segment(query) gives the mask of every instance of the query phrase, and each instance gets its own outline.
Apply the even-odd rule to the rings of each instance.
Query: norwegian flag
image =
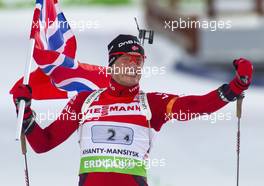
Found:
[[[80,92],[84,91],[89,91],[103,87],[106,87],[109,81],[109,76],[106,75],[106,68],[104,67],[80,63],[75,58],[77,45],[76,44],[76,39],[67,21],[58,4],[57,0],[37,0],[34,12],[30,37],[35,39],[35,43],[33,57],[38,66],[38,69],[31,73],[29,84],[33,90],[33,99],[52,99],[67,98],[67,91],[74,91]],[[23,82],[21,78],[10,91],[11,94],[16,87]]]

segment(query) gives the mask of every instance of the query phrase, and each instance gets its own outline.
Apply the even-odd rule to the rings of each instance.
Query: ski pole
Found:
[[[21,145],[22,153],[24,156],[24,164],[25,170],[24,168],[25,178],[25,182],[26,186],[29,186],[29,179],[28,170],[27,157],[27,153],[26,142],[25,135],[23,134],[21,134],[21,140],[20,138],[21,142]]]
[[[240,162],[240,121],[242,113],[242,103],[244,96],[244,94],[241,94],[240,98],[239,96],[237,100],[236,111],[236,115],[238,120],[237,125],[237,184],[235,185],[239,186],[239,178]]]

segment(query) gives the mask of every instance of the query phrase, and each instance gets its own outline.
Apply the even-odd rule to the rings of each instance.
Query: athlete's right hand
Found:
[[[13,95],[13,101],[15,105],[16,109],[16,113],[18,114],[19,106],[20,101],[23,100],[25,101],[25,110],[23,118],[23,128],[25,133],[26,133],[26,129],[28,129],[33,122],[35,118],[35,115],[31,108],[32,92],[32,90],[30,86],[29,85],[25,85],[21,84],[14,90]]]
[[[32,96],[32,90],[30,86],[28,85],[20,84],[22,85],[20,85],[14,90],[13,95],[13,101],[16,107],[16,111],[18,114],[19,104],[22,99],[23,100],[26,102],[25,113],[30,109]]]

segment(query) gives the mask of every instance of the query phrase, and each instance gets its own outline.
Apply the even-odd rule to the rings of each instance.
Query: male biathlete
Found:
[[[151,146],[154,133],[160,131],[161,127],[170,119],[185,120],[189,120],[194,116],[213,113],[236,99],[244,90],[248,89],[251,82],[253,68],[251,62],[242,58],[234,61],[233,64],[236,69],[236,76],[229,84],[225,84],[205,95],[197,96],[181,96],[163,93],[144,93],[140,90],[139,83],[141,76],[140,70],[144,64],[144,50],[137,37],[130,35],[119,35],[108,45],[109,55],[109,67],[117,69],[130,69],[121,73],[112,73],[109,79],[109,86],[105,88],[94,91],[85,91],[78,94],[70,100],[62,112],[60,116],[47,127],[42,129],[34,119],[34,113],[30,106],[32,96],[32,92],[29,86],[21,85],[15,90],[13,96],[16,109],[18,109],[19,100],[24,99],[26,103],[23,126],[24,132],[29,143],[36,153],[44,153],[54,148],[62,143],[78,129],[80,136],[80,148],[81,152],[80,163],[79,186],[147,186],[145,159],[146,161]],[[181,118],[182,112],[190,117]],[[77,116],[81,115],[83,117],[73,117],[73,115]]]

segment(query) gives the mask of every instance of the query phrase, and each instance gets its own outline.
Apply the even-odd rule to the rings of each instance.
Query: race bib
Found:
[[[107,125],[94,125],[91,129],[91,134],[92,134],[91,138],[93,143],[104,143],[130,145],[133,143],[134,133],[133,129],[128,127],[119,126]]]

